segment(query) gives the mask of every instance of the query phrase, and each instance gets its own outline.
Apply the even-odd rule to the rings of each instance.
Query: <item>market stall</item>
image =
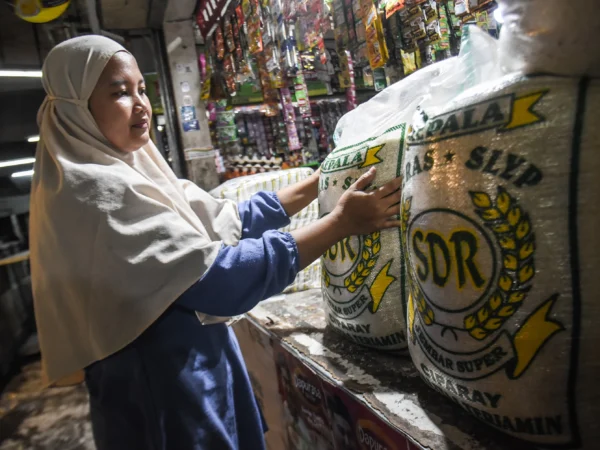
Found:
[[[461,46],[462,25],[474,24],[496,37],[499,25],[493,14],[497,7],[496,2],[488,0],[301,0],[241,0],[237,1],[201,1],[196,14],[201,95],[207,106],[212,143],[217,151],[217,167],[221,180],[301,166],[316,166],[336,147],[335,128],[341,117],[388,86],[421,69],[458,54]]]
[[[586,0],[576,9],[558,0],[498,0],[488,0],[322,1],[247,0],[220,5],[202,2],[196,16],[204,42],[200,63],[213,140],[219,150],[221,178],[229,182],[236,199],[264,174],[270,181],[260,189],[275,190],[286,168],[320,164],[318,218],[333,212],[347,189],[367,171],[376,166],[375,188],[402,176],[399,227],[345,238],[326,251],[310,279],[321,291],[307,291],[267,301],[235,325],[255,387],[271,428],[268,439],[270,448],[366,449],[595,448],[600,391],[595,387],[599,369],[589,358],[597,341],[592,274],[598,268],[598,188],[597,133],[594,126],[600,54],[587,37],[599,27],[595,0]]]
[[[258,399],[262,406],[270,429],[266,436],[269,449],[341,449],[398,450],[433,449],[437,450],[466,449],[472,450],[531,449],[530,445],[508,437],[478,421],[465,412],[466,406],[448,400],[423,381],[408,357],[391,356],[354,344],[326,326],[321,290],[310,290],[275,298],[263,303],[234,325]],[[492,394],[457,386],[467,400],[481,396],[482,401]]]

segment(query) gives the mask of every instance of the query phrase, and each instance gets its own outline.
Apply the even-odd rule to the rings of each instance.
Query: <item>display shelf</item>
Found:
[[[353,344],[326,327],[321,290],[313,290],[278,297],[262,303],[247,315],[245,319],[251,327],[268,334],[274,342],[281,344],[324,379],[347,392],[350,397],[366,406],[371,412],[406,438],[406,442],[399,442],[405,438],[396,439],[394,448],[448,450],[460,449],[473,450],[498,450],[502,449],[521,450],[531,449],[531,446],[504,435],[471,417],[458,406],[429,387],[423,382],[408,356],[395,356],[379,352]],[[260,374],[250,372],[253,378],[260,378]],[[243,351],[245,345],[241,342]]]

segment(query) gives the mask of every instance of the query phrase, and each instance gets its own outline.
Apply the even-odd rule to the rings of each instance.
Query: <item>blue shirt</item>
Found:
[[[202,326],[196,317],[195,311],[218,316],[232,316],[247,312],[260,301],[280,292],[292,282],[298,271],[298,253],[294,239],[289,234],[273,231],[288,224],[289,219],[276,195],[271,193],[258,193],[249,201],[238,205],[243,229],[242,239],[236,247],[223,246],[216,260],[203,277],[177,300],[164,314],[135,341],[119,352],[86,368],[86,381],[90,395],[92,425],[98,450],[260,450],[265,448],[264,435],[265,428],[234,333],[224,324]]]

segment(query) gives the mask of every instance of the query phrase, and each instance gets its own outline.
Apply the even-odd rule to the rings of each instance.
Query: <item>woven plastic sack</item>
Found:
[[[210,192],[213,197],[232,200],[238,203],[249,200],[253,195],[261,191],[274,192],[308,178],[312,175],[313,170],[308,168],[298,168],[281,171],[258,174],[233,179],[224,183]],[[316,261],[297,274],[292,284],[285,289],[284,293],[295,292],[318,288],[321,282],[320,261]],[[318,219],[318,203],[316,200],[291,218],[290,224],[279,231],[289,232],[307,225]]]
[[[481,79],[490,78],[497,65],[495,61],[495,40],[476,28],[472,33],[468,33],[460,56],[419,71],[388,88],[368,102],[343,117],[337,127],[338,146],[326,159],[321,167],[319,206],[321,217],[331,212],[346,189],[372,166],[378,168],[374,184],[379,186],[403,174],[401,161],[407,133],[406,122],[422,108],[452,97]],[[367,236],[355,236],[345,239],[328,250],[322,258],[323,274],[322,288],[328,325],[353,342],[392,353],[406,351],[405,296],[406,279],[398,229],[380,231]]]
[[[477,85],[433,112],[424,109],[426,120],[415,120],[406,140],[402,213],[403,245],[407,256],[408,336],[410,354],[425,382],[486,423],[535,446],[597,449],[600,432],[596,419],[600,413],[600,365],[594,356],[599,339],[600,297],[594,281],[600,267],[600,132],[595,120],[600,112],[600,81],[586,78],[513,73],[493,81]],[[500,61],[531,55],[543,62],[546,38],[559,32],[549,28],[558,22],[547,21],[545,32],[534,34],[538,17],[550,17],[563,10],[563,1],[504,1],[523,16],[510,18],[508,31],[514,35],[516,24],[529,31],[515,48],[507,47],[502,35]],[[581,75],[587,75],[591,65],[580,64]],[[579,16],[585,25],[584,15],[598,13],[583,9]],[[584,61],[579,53],[569,58]],[[545,10],[560,5],[556,11]],[[543,67],[536,63],[526,67]]]

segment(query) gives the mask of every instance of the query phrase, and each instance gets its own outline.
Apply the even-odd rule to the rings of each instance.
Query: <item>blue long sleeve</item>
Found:
[[[215,316],[234,316],[248,311],[260,301],[280,292],[293,281],[298,269],[299,260],[296,244],[292,235],[272,230],[285,226],[290,221],[276,195],[262,193],[239,205],[244,237],[236,247],[222,246],[210,269],[154,323],[137,339],[120,351],[87,367],[86,372],[94,429],[99,430],[98,449],[129,450],[134,448],[219,449],[260,450],[266,448],[263,435],[266,430],[234,332],[223,323],[201,327],[194,310]]]
[[[295,241],[290,234],[276,231],[267,231],[260,239],[242,239],[237,247],[223,246],[213,264],[200,281],[195,284],[177,300],[177,304],[186,308],[210,315],[227,317],[242,314],[252,309],[259,302],[283,291],[294,279],[299,269],[298,253]]]
[[[240,217],[242,221],[242,239],[251,238],[259,238],[267,231],[281,228],[290,224],[290,220],[279,200],[278,196],[273,192],[259,192],[253,196],[249,201],[241,202],[238,206]]]

